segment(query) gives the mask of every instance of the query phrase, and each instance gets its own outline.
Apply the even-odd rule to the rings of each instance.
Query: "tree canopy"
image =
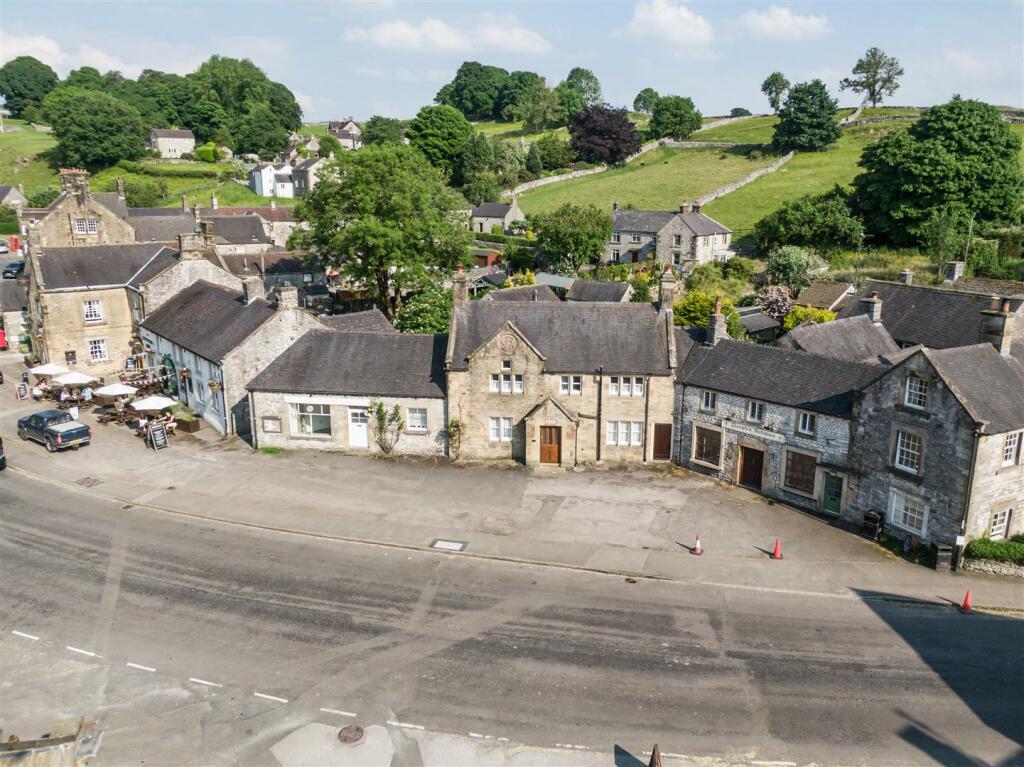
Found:
[[[811,283],[811,272],[815,260],[805,249],[795,246],[787,245],[776,249],[769,253],[766,263],[765,273],[772,284],[783,285],[797,291]]]
[[[519,93],[516,102],[508,107],[504,112],[510,119],[523,121],[523,133],[532,133],[541,131],[545,128],[563,121],[564,115],[558,93],[547,87],[543,78],[539,78]]]
[[[501,68],[485,65],[475,61],[465,61],[459,68],[452,82],[442,88],[434,99],[438,104],[454,107],[469,118],[478,120],[489,119],[499,116],[501,107],[500,96],[510,80],[509,72]]]
[[[646,87],[639,92],[635,98],[633,104],[633,110],[640,113],[651,114],[653,111],[657,101],[660,98],[658,93],[652,87]]]
[[[602,105],[586,106],[573,118],[569,126],[572,148],[579,158],[587,162],[617,163],[624,160],[638,149],[640,145],[635,128],[625,109],[617,109]]]
[[[566,203],[554,211],[537,215],[532,221],[543,256],[555,271],[565,274],[575,274],[582,265],[597,263],[612,232],[612,222],[609,214],[593,205],[581,206]]]
[[[433,281],[409,298],[399,311],[395,326],[399,331],[409,333],[446,333],[450,330],[453,307],[453,294],[438,281]]]
[[[863,93],[871,106],[876,106],[887,96],[891,96],[899,88],[899,78],[903,76],[904,71],[897,58],[888,56],[879,48],[871,46],[857,62],[852,71],[853,77],[844,78],[840,83],[840,90],[850,89],[857,93]]]
[[[0,94],[5,98],[5,106],[16,117],[22,117],[26,108],[39,106],[48,93],[58,84],[58,78],[53,69],[31,56],[19,56],[5,63],[0,69]]]
[[[374,115],[362,125],[361,141],[364,146],[383,144],[401,144],[405,136],[405,128],[401,120],[378,115]]]
[[[655,104],[649,127],[650,134],[656,138],[663,138],[668,137],[678,140],[682,140],[688,137],[702,125],[702,116],[690,98],[677,96],[665,96],[658,99]]]
[[[521,108],[524,100],[534,97],[540,87],[546,88],[545,79],[534,72],[517,70],[510,73],[508,80],[499,95],[496,110],[501,119],[510,121],[520,119],[514,115],[514,110]]]
[[[852,193],[837,186],[828,192],[819,195],[809,194],[785,203],[780,207],[757,222],[754,232],[759,251],[768,252],[782,245],[797,245],[811,248],[822,253],[831,253],[843,250],[855,250],[861,246],[864,233],[863,223],[851,212]]]
[[[857,205],[868,229],[878,241],[896,244],[922,243],[922,227],[935,211],[959,204],[979,221],[997,225],[1012,225],[1021,221],[1024,180],[1019,161],[1021,141],[1001,119],[996,108],[981,102],[956,97],[948,103],[927,109],[907,130],[893,132],[865,148],[859,163],[865,171],[854,179]]]
[[[454,170],[456,161],[468,141],[473,135],[473,127],[460,111],[454,107],[445,105],[423,107],[409,125],[406,132],[411,145],[423,153],[431,164],[449,174]]]
[[[777,150],[786,152],[791,150],[814,151],[823,149],[839,139],[841,131],[836,119],[837,101],[830,96],[824,83],[817,79],[807,83],[800,83],[791,87],[779,112],[779,121],[775,129],[772,143]]]
[[[569,167],[575,160],[575,154],[569,140],[564,139],[553,133],[547,133],[532,144],[537,148],[544,169],[551,170]]]
[[[683,296],[673,304],[673,317],[675,325],[690,327],[707,327],[719,296],[699,289],[687,289]],[[735,309],[732,302],[728,297],[722,296],[722,312],[726,319],[726,325],[730,336],[734,339],[741,339],[745,337],[746,332],[738,313]]]
[[[781,72],[777,71],[770,74],[763,82],[761,86],[761,92],[768,97],[769,103],[773,112],[778,113],[784,96],[790,87],[790,82]]]
[[[597,77],[591,70],[580,67],[573,67],[560,85],[565,90],[577,94],[583,106],[592,106],[603,103],[600,83]]]
[[[142,120],[137,110],[104,92],[77,88],[59,88],[54,90],[43,100],[42,109],[58,142],[57,149],[62,163],[94,169],[113,164],[122,159],[136,159],[145,153]]]
[[[339,268],[342,278],[363,287],[368,297],[375,301],[390,319],[398,317],[405,292],[421,290],[460,265],[468,265],[469,232],[460,213],[464,203],[445,185],[438,170],[431,166],[420,152],[409,146],[386,145],[365,147],[357,152],[344,152],[322,172],[315,188],[304,197],[296,209],[299,219],[309,223],[309,230],[296,229],[289,245],[310,248],[326,264]]]

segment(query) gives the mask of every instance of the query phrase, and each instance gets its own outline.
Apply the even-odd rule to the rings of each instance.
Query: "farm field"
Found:
[[[740,178],[772,162],[774,158],[769,156],[753,161],[738,153],[723,152],[717,149],[685,150],[660,148],[652,151],[631,163],[595,175],[558,183],[526,193],[519,198],[520,207],[528,214],[550,211],[567,202],[579,205],[592,204],[608,211],[616,200],[623,205],[631,204],[641,209],[674,209],[681,203],[699,196]]]
[[[473,123],[474,130],[483,133],[489,137],[494,137],[513,141],[517,141],[522,138],[529,143],[536,141],[544,135],[552,133],[562,138],[568,138],[568,130],[564,127],[534,133],[522,134],[522,122],[482,121]]]
[[[701,129],[697,131],[691,136],[691,140],[698,141],[714,141],[759,144],[765,144],[771,142],[777,118],[771,114],[767,116],[757,116],[713,128]]]
[[[9,133],[0,133],[0,184],[16,186],[20,184],[27,195],[56,184],[57,175],[44,153],[56,146],[56,141],[51,134],[36,131],[17,120],[5,120],[5,125],[22,125],[22,130]]]

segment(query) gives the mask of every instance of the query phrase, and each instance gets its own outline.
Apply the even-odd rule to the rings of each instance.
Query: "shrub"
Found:
[[[750,259],[738,256],[730,259],[723,264],[722,270],[725,277],[741,280],[744,282],[750,282],[755,272],[755,263]]]
[[[851,194],[847,191],[837,186],[828,192],[818,195],[806,195],[788,202],[756,223],[754,232],[759,250],[767,251],[787,245],[809,247],[823,253],[830,253],[859,248],[864,234],[863,223],[851,212]]]
[[[34,208],[44,208],[50,205],[56,197],[60,194],[60,190],[56,188],[46,188],[37,191],[27,196],[28,206]]]
[[[166,181],[162,178],[152,180],[143,178],[130,178],[125,181],[125,195],[128,206],[133,208],[142,207],[158,207],[162,199],[167,196],[168,187]]]
[[[19,230],[16,209],[8,205],[0,205],[0,234],[16,234]]]
[[[653,301],[653,297],[651,287],[651,278],[649,274],[645,272],[640,272],[631,277],[629,281],[633,289],[633,293],[631,298],[631,302],[642,303],[649,303]]]
[[[402,434],[405,425],[400,406],[396,403],[390,411],[382,402],[376,400],[371,402],[368,408],[374,439],[383,454],[390,455],[393,451]]]
[[[116,167],[127,173],[155,176],[164,176],[176,178],[216,178],[220,172],[217,168],[193,167],[182,167],[178,165],[172,165],[156,163],[128,161],[121,160]]]
[[[451,457],[456,460],[458,459],[461,451],[462,439],[465,432],[465,423],[459,419],[453,418],[448,423],[444,431],[444,437],[447,441]]]
[[[758,160],[762,159],[763,155],[762,151],[758,149],[753,149],[747,154],[748,159],[753,160]]]
[[[705,291],[688,289],[682,299],[676,301],[673,307],[674,324],[689,327],[707,327],[716,303],[716,296]],[[722,312],[726,317],[728,330],[731,337],[735,339],[745,338],[745,330],[740,319],[731,302],[727,297],[722,299]]]
[[[220,158],[220,154],[215,145],[212,142],[196,148],[194,155],[201,161],[209,163],[216,163]]]
[[[795,290],[805,287],[811,283],[810,275],[813,264],[810,254],[804,249],[794,246],[786,245],[771,252],[767,259],[765,273],[771,283],[783,285]]]
[[[785,317],[783,321],[783,328],[788,331],[801,324],[808,321],[812,321],[819,324],[829,322],[836,319],[836,313],[829,310],[805,306],[795,306]]]
[[[1024,536],[1019,535],[1010,540],[994,541],[988,538],[975,539],[968,543],[965,552],[967,557],[981,559],[985,559],[1024,566]]]

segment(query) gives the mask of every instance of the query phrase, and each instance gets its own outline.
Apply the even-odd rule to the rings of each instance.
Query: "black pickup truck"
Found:
[[[32,439],[44,445],[48,452],[52,453],[65,448],[88,445],[91,439],[91,427],[73,419],[68,411],[56,410],[48,410],[18,419],[18,436],[23,440]]]

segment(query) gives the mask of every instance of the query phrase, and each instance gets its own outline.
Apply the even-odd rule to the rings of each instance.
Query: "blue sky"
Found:
[[[854,93],[838,93],[838,83],[867,47],[874,45],[899,58],[907,72],[892,104],[927,105],[947,100],[954,93],[999,104],[1024,106],[1024,0],[948,2],[682,2],[678,0],[449,2],[352,1],[274,2],[255,0],[178,0],[174,2],[59,2],[52,0],[3,0],[0,10],[0,62],[27,53],[47,62],[62,75],[82,64],[135,76],[143,67],[185,73],[213,53],[249,58],[296,93],[308,119],[381,114],[406,118],[431,99],[464,59],[541,73],[553,86],[575,65],[590,68],[598,75],[609,103],[628,105],[642,87],[692,97],[704,114],[720,114],[737,105],[759,112],[768,108],[758,86],[768,73],[778,68],[793,82],[820,77],[847,106],[857,102]]]

